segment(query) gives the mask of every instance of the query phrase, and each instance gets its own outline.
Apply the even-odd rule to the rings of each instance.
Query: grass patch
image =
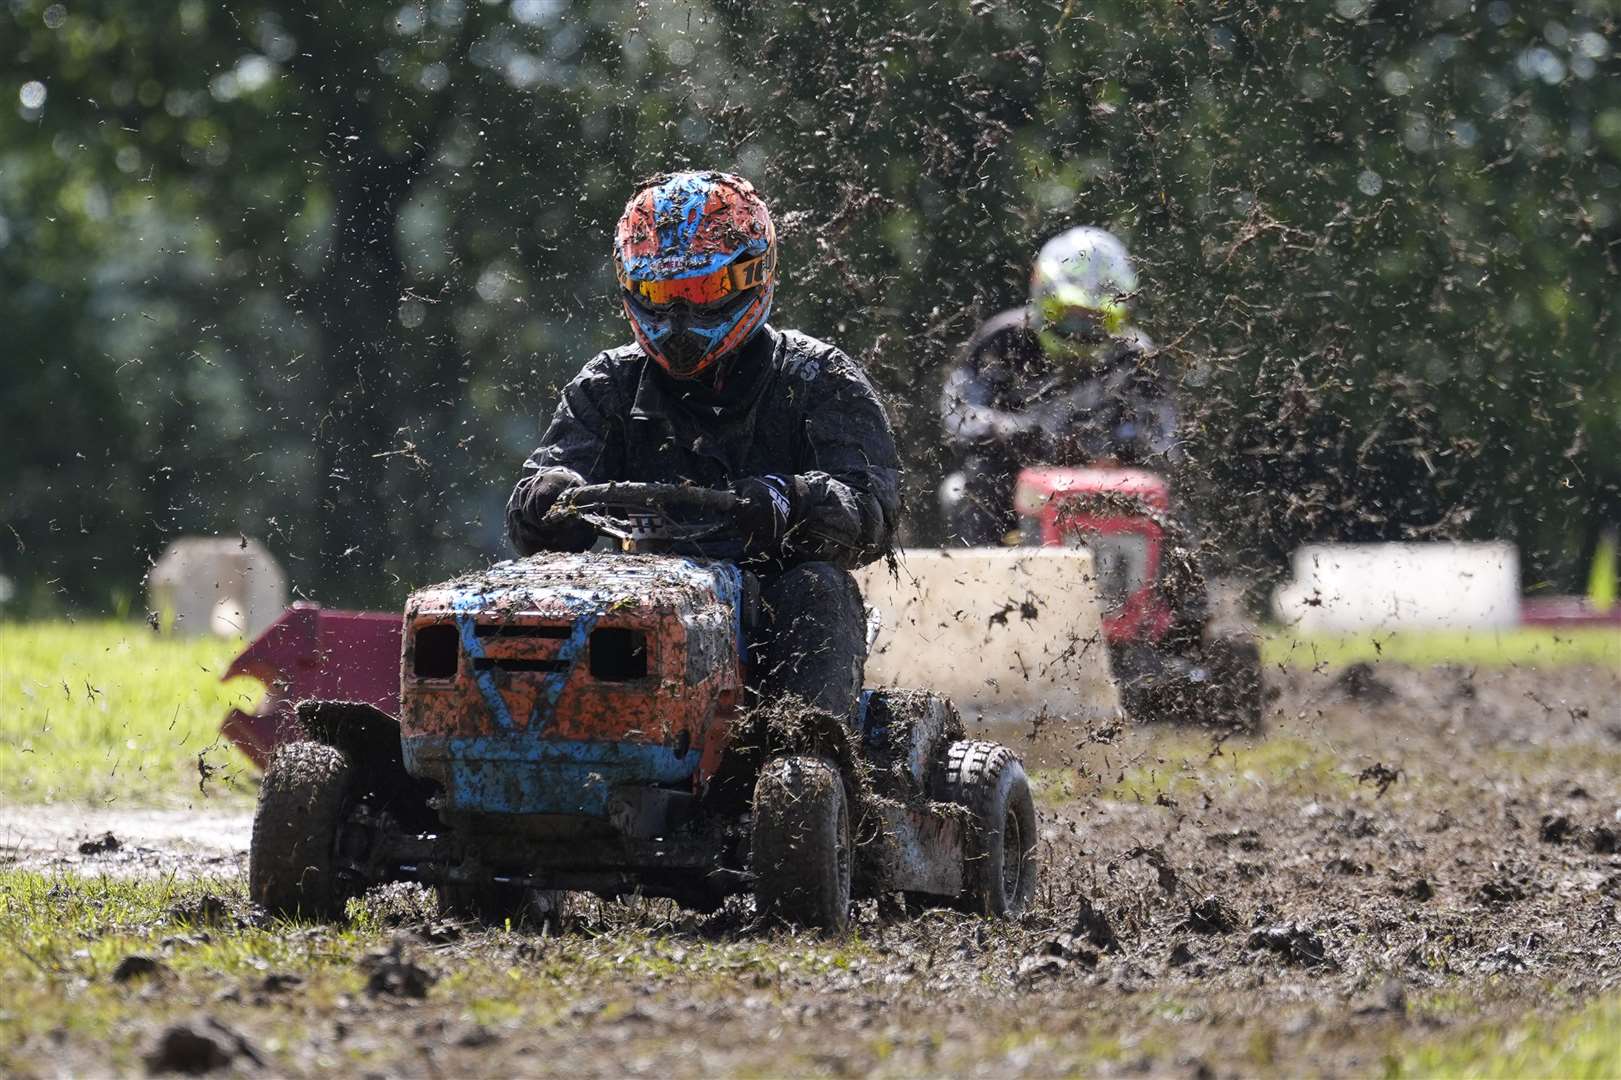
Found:
[[[242,645],[213,637],[180,639],[156,635],[142,623],[106,621],[0,624],[0,799],[16,802],[72,801],[142,805],[176,804],[199,799],[200,761],[212,772],[206,795],[245,800],[251,791],[249,762],[219,737],[219,724],[231,706],[249,709],[261,691],[251,679],[220,684],[219,676]]]
[[[1576,744],[1572,745],[1502,747],[1493,750],[1493,756],[1501,765],[1506,774],[1527,779],[1542,777],[1566,778],[1580,773],[1593,773],[1609,777],[1621,777],[1621,750],[1613,750],[1596,746]]]
[[[1283,1010],[1224,985],[1176,994],[1131,991],[1113,997],[1078,982],[1043,984],[1024,998],[999,985],[986,992],[934,984],[922,959],[925,937],[904,939],[917,952],[908,961],[876,937],[835,939],[750,930],[710,934],[634,902],[597,906],[559,938],[438,922],[424,893],[373,894],[344,925],[307,925],[261,918],[244,902],[242,882],[109,879],[0,870],[0,1075],[133,1075],[142,1071],[142,1056],[168,1024],[205,1016],[244,1036],[263,1058],[265,1075],[415,1074],[428,1054],[444,1076],[550,1071],[614,1072],[642,1060],[673,1076],[692,1071],[695,1062],[729,1075],[1089,1075],[1111,1068],[1182,1074],[1192,1053],[1219,1072],[1309,1073],[1318,1050],[1341,1053],[1345,1023],[1327,1018],[1300,1034]],[[1411,1016],[1446,1025],[1375,1019],[1357,1028],[1359,1075],[1383,1070],[1392,1077],[1620,1076],[1621,999],[1611,996],[1573,1011],[1557,988],[1507,980],[1471,991],[1459,984],[1414,995]],[[431,935],[406,944],[407,958],[437,976],[421,1001],[370,995],[365,957],[388,948],[401,918]],[[118,982],[112,974],[132,954],[159,961],[158,972]],[[1015,952],[988,948],[973,962],[1006,975]],[[893,1015],[885,1012],[896,977],[911,984]],[[972,933],[953,936],[954,946],[976,948]],[[1026,934],[1014,926],[997,935],[1017,943]],[[482,1038],[462,1041],[476,1025],[489,1029]]]
[[[1030,770],[1028,776],[1033,798],[1038,807],[1059,805],[1090,797],[1096,793],[1097,785],[1089,782],[1089,778],[1080,775],[1072,768],[1048,767]]]
[[[335,946],[351,951],[363,943],[363,934],[352,932],[316,937],[285,933],[285,927],[237,928],[227,914],[221,922],[199,925],[184,912],[209,896],[239,908],[243,900],[241,882],[197,880],[186,882],[59,877],[0,871],[0,984],[8,988],[0,1011],[0,1074],[31,1075],[42,1062],[41,1040],[58,1039],[96,1051],[99,1069],[80,1061],[67,1070],[137,1072],[141,1045],[127,1035],[153,1028],[168,1016],[185,1017],[188,1004],[211,999],[225,989],[275,971],[306,975],[327,964],[320,957]],[[118,983],[111,977],[121,961],[132,953],[157,958],[168,970],[161,976]],[[339,978],[311,983],[314,999],[327,1008],[363,983],[359,974],[345,971]],[[150,994],[152,986],[174,982],[193,988],[187,995]]]
[[[1162,797],[1179,799],[1213,787],[1235,792],[1252,787],[1302,796],[1347,795],[1357,787],[1356,777],[1342,766],[1339,758],[1302,739],[1279,735],[1253,743],[1230,741],[1217,748],[1210,742],[1173,735],[1155,741],[1141,762],[1125,771],[1123,777],[1104,787],[1102,796],[1116,801],[1153,802]]]
[[[1274,628],[1261,639],[1263,662],[1301,668],[1336,667],[1358,662],[1387,661],[1421,667],[1446,664],[1492,667],[1511,666],[1551,667],[1581,665],[1614,667],[1621,663],[1621,628],[1558,629],[1538,627],[1524,627],[1498,631],[1377,631],[1338,635],[1304,635]]]
[[[1550,1017],[1538,1016],[1514,1025],[1482,1025],[1390,1055],[1384,1064],[1387,1077],[1480,1078],[1560,1077],[1569,1080],[1608,1080],[1621,1075],[1621,998],[1605,998],[1575,1013]]]

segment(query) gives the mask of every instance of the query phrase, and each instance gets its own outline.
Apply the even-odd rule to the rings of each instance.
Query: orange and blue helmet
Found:
[[[773,301],[777,252],[774,228],[767,208],[748,181],[729,173],[688,171],[662,175],[644,183],[629,200],[615,230],[614,261],[626,315],[642,350],[674,378],[689,379],[704,376],[725,356],[742,345],[765,323]]]

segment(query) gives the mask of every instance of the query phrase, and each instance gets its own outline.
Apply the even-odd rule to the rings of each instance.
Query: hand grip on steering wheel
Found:
[[[549,513],[574,515],[596,511],[692,511],[720,515],[734,513],[738,499],[731,491],[664,483],[613,482],[572,488],[561,494]]]

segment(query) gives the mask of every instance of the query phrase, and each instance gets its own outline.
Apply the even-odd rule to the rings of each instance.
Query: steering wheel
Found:
[[[738,499],[732,491],[665,483],[616,482],[571,488],[560,495],[546,515],[548,519],[567,517],[591,524],[600,534],[618,539],[626,551],[654,550],[673,543],[702,541],[731,531]]]

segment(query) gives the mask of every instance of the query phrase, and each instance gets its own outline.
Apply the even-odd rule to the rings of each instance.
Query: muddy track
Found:
[[[567,1012],[473,1029],[462,1006],[437,989],[409,1008],[352,1003],[337,1028],[277,1058],[284,1071],[309,1071],[359,1039],[395,1072],[689,1073],[737,1071],[895,1073],[1243,1075],[1267,1071],[1355,1076],[1378,1070],[1389,1040],[1445,1034],[1458,1001],[1470,1017],[1515,1022],[1536,1009],[1568,1009],[1621,988],[1621,672],[1414,670],[1383,667],[1323,673],[1272,672],[1269,738],[1223,742],[1180,730],[1041,727],[1029,757],[1038,778],[1047,869],[1033,912],[1015,924],[993,924],[945,911],[892,919],[867,906],[843,961],[806,962],[839,944],[779,937],[734,908],[700,919],[664,905],[584,905],[561,938],[471,930],[448,939],[423,921],[412,946],[435,971],[562,969],[562,959],[628,948],[665,957],[662,972],[555,979]],[[214,873],[241,870],[247,815],[200,817],[179,834],[174,816],[0,811],[0,842],[28,832],[23,858],[85,871],[118,867],[122,852],[79,856],[76,842],[109,827],[142,857]],[[783,963],[740,962],[735,977],[688,967],[708,950],[779,948]],[[250,1035],[280,1015],[232,1005],[220,1014]],[[292,1002],[272,1009],[306,1009],[310,1030],[328,1030],[318,1010]],[[222,989],[212,984],[189,991],[200,1005]]]
[[[1237,742],[1175,751],[1131,736],[1072,756],[1098,787],[1150,774],[1144,801],[1073,801],[1058,812],[1054,875],[1107,914],[1122,945],[1107,981],[1151,980],[1156,989],[1255,991],[1270,984],[1293,985],[1306,999],[1349,1001],[1384,979],[1416,989],[1466,977],[1551,986],[1580,995],[1621,983],[1621,856],[1621,719],[1616,672],[1411,671],[1399,669],[1325,676],[1287,675],[1277,680],[1272,741],[1289,749],[1287,756]],[[1055,912],[1080,903],[1054,896]]]
[[[124,876],[218,877],[244,873],[252,824],[252,810],[179,809],[175,810],[98,808],[0,804],[0,865],[21,869]]]

